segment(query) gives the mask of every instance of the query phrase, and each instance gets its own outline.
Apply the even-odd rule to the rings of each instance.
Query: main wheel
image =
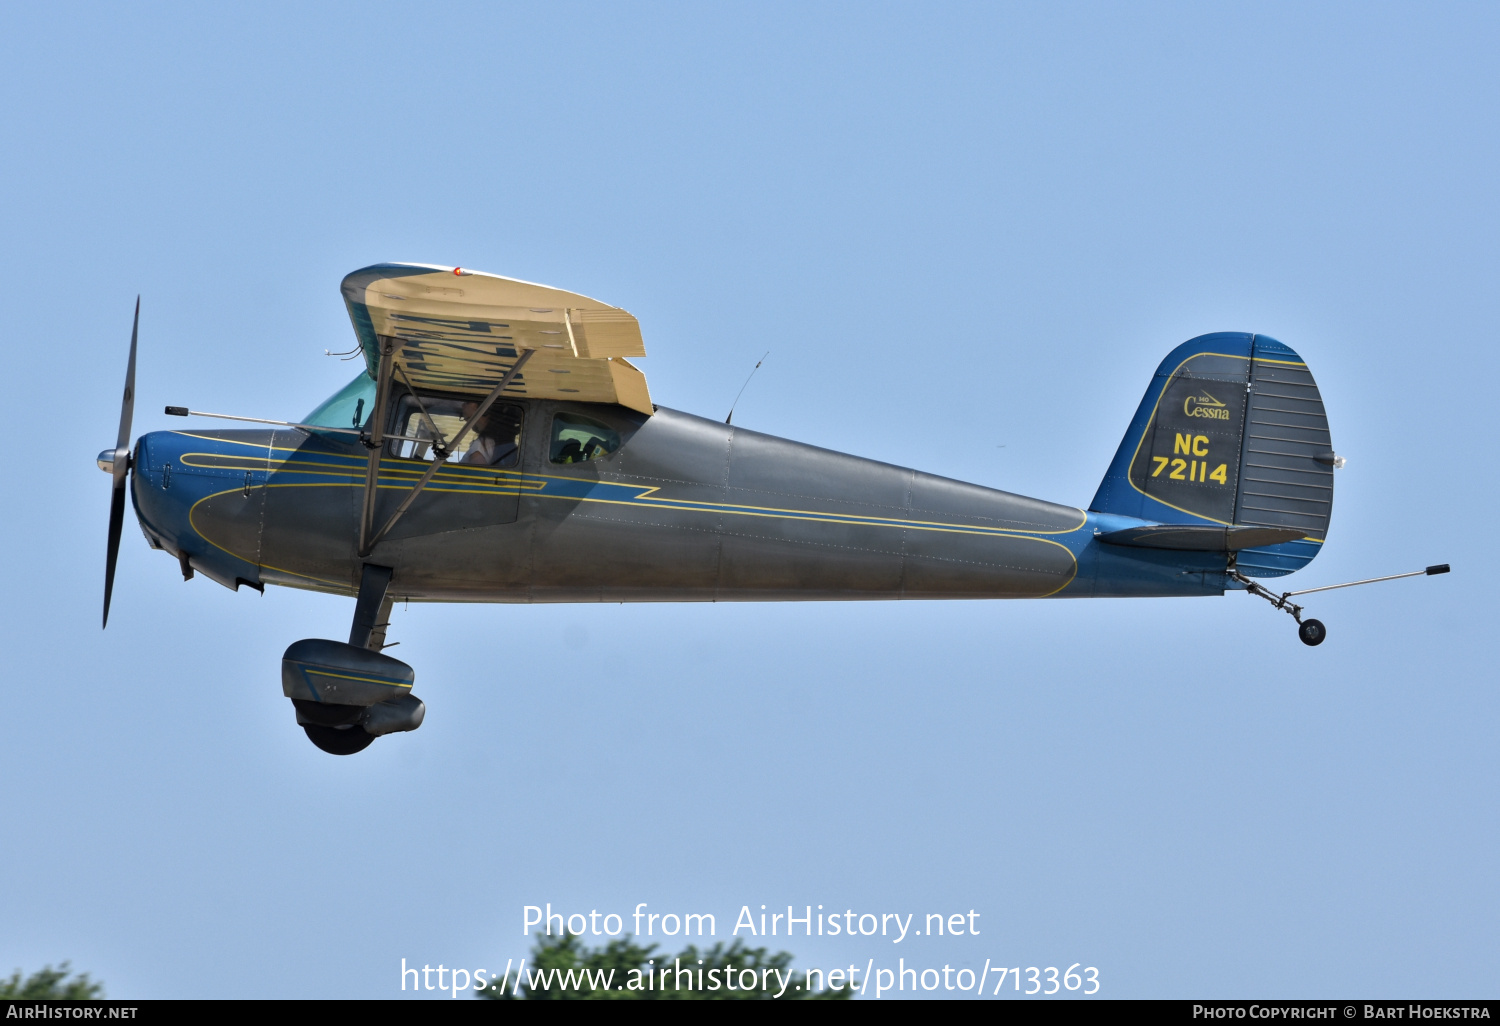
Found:
[[[297,711],[299,723],[308,723],[328,727],[338,727],[355,723],[366,711],[365,706],[323,703],[293,699],[293,704]]]
[[[1301,641],[1307,646],[1317,646],[1325,640],[1327,632],[1322,622],[1316,619],[1309,619],[1299,623],[1298,634]]]
[[[327,753],[337,755],[356,754],[373,743],[374,737],[358,726],[333,727],[313,724],[303,724],[304,731],[315,746]]]

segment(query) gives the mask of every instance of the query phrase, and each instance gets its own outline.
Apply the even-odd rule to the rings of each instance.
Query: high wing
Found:
[[[524,281],[452,267],[396,263],[370,266],[346,275],[340,287],[372,377],[378,378],[383,349],[416,389],[483,396],[491,392],[527,349],[533,351],[524,368],[502,391],[507,395],[619,404],[650,416],[653,410],[645,378],[626,358],[646,356],[637,318],[628,312],[582,295]]]

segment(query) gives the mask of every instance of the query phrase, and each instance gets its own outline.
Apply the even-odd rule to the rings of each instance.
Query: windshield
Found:
[[[302,421],[307,425],[348,429],[363,428],[373,411],[377,383],[365,372],[361,372],[356,378],[320,405]]]

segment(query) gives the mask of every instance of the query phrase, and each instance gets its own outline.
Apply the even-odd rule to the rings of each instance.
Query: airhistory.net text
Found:
[[[971,909],[966,912],[901,913],[826,910],[822,905],[788,906],[784,912],[761,905],[758,912],[743,904],[731,925],[723,918],[730,937],[854,936],[881,936],[899,944],[910,936],[979,936],[981,913]],[[654,912],[642,901],[627,915],[593,909],[586,913],[554,911],[552,904],[522,906],[523,936],[619,936],[628,931],[637,937],[718,936],[720,920],[714,913]]]

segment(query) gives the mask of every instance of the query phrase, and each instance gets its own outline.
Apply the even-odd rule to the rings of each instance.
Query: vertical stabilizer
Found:
[[[1304,532],[1302,539],[1238,552],[1238,569],[1251,576],[1279,576],[1303,567],[1315,556],[1325,538],[1331,517],[1334,457],[1324,407],[1312,375],[1297,353],[1269,336],[1240,333],[1217,333],[1197,337],[1178,347],[1161,363],[1090,507],[1092,511],[1119,514],[1164,524],[1214,524],[1298,529]]]

